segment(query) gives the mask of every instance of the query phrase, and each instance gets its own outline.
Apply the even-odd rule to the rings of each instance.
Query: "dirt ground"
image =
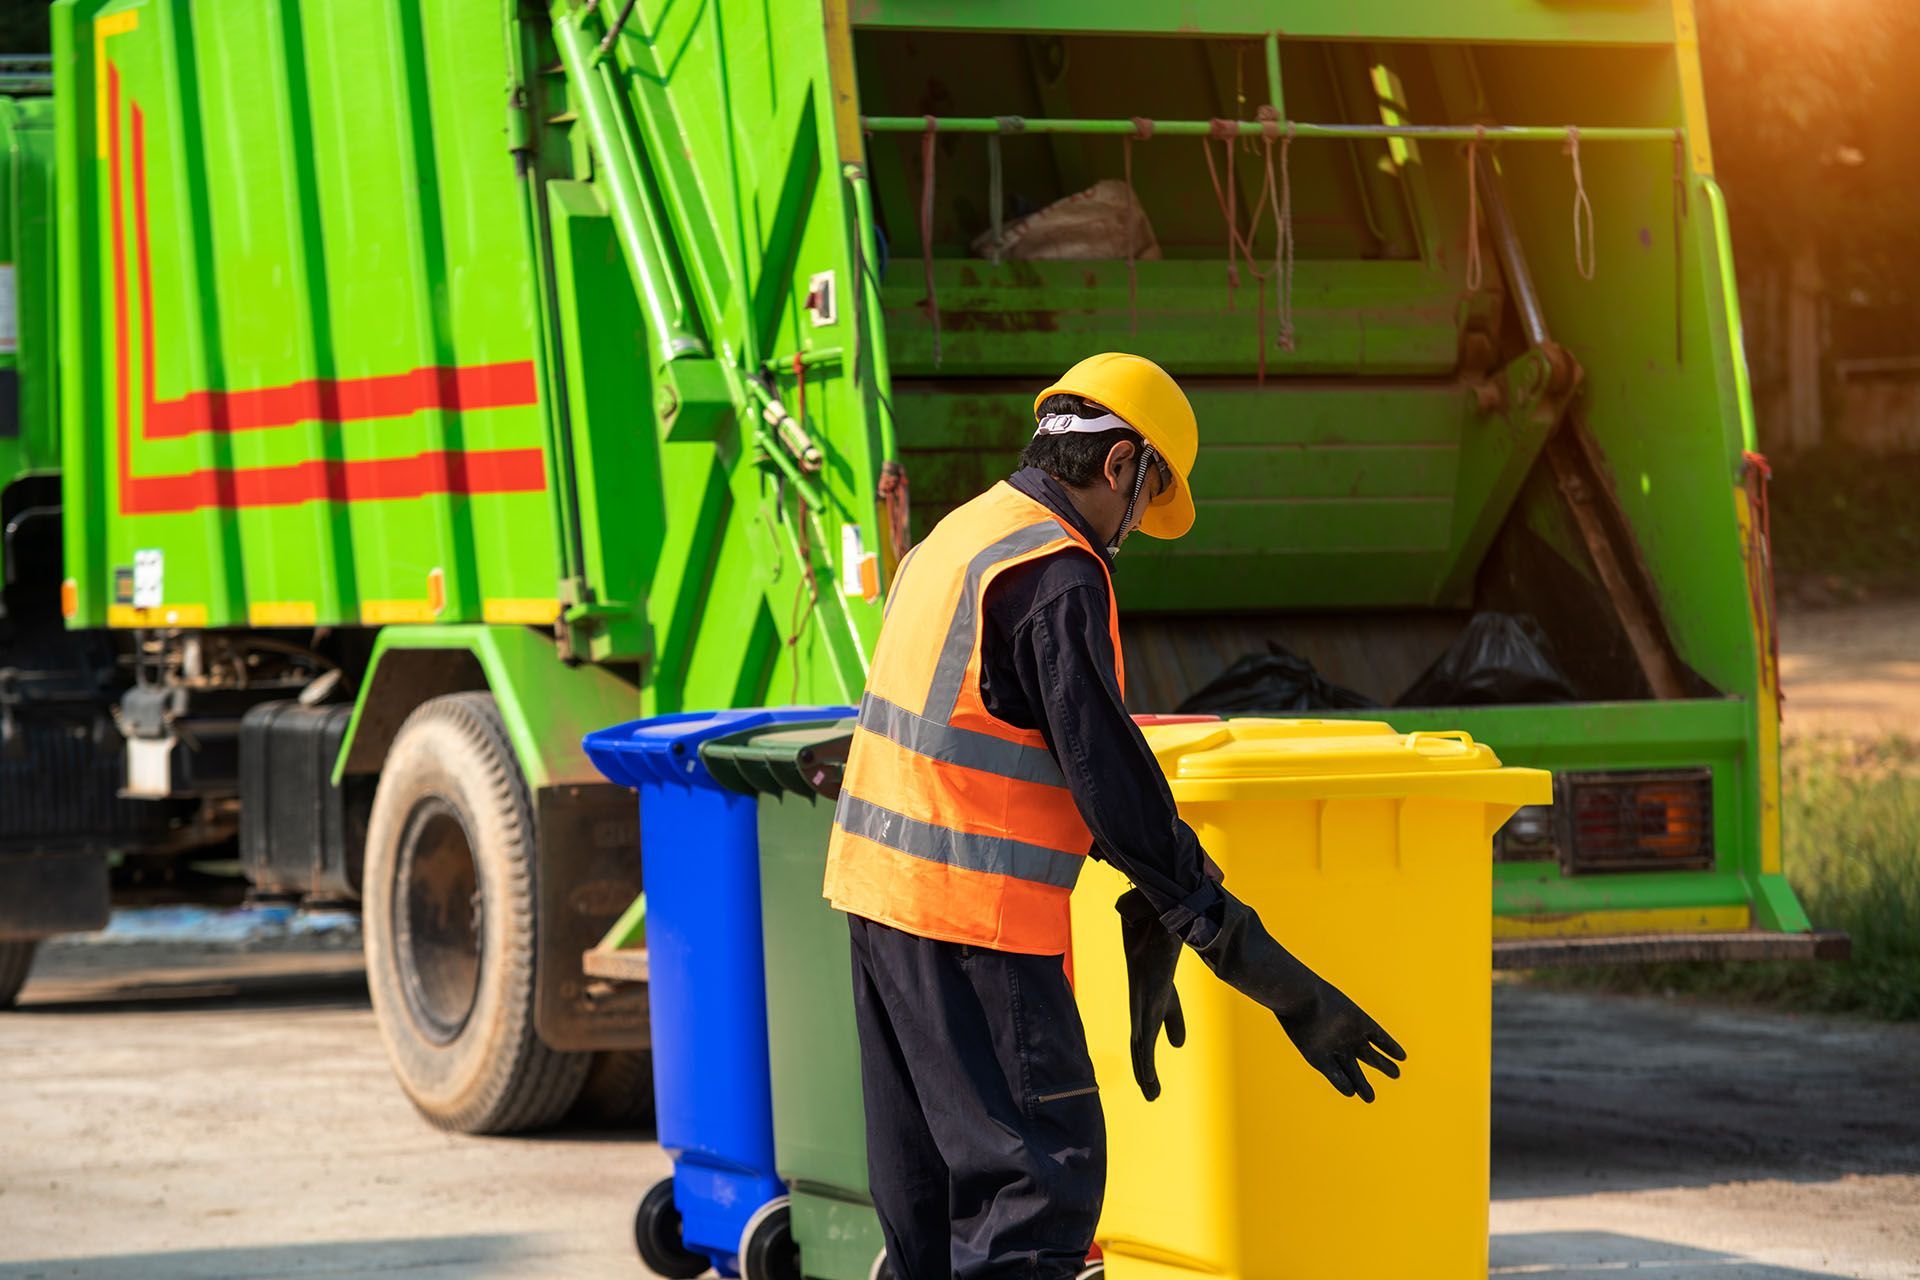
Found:
[[[629,1214],[639,1193],[668,1167],[646,1136],[572,1132],[536,1139],[475,1139],[442,1134],[419,1120],[391,1083],[353,953],[173,954],[165,946],[63,946],[44,956],[17,1012],[0,1017],[0,1280],[194,1280],[328,1276],[624,1277],[643,1274],[628,1241]],[[1808,1277],[1920,1277],[1920,1030],[1556,993],[1497,987],[1492,1275],[1607,1280],[1626,1272],[1653,1280],[1801,1280]]]
[[[102,1280],[251,1280],[285,1276],[596,1277],[644,1275],[630,1245],[631,1210],[640,1193],[670,1167],[660,1148],[638,1136],[576,1132],[538,1139],[477,1139],[441,1133],[422,1121],[396,1087],[384,1060],[357,952],[175,955],[164,946],[101,944],[44,951],[17,1010],[0,1016],[0,1278],[98,1277]]]
[[[1493,1275],[1599,1280],[1623,1271],[1670,1280],[1790,1280],[1817,1276],[1920,1277],[1920,1028],[1634,998],[1567,994],[1505,984],[1496,989],[1493,1154]]]
[[[1780,629],[1782,683],[1786,694],[1783,729],[1786,734],[1841,734],[1871,736],[1894,733],[1920,737],[1920,601],[1897,601],[1782,614]]]

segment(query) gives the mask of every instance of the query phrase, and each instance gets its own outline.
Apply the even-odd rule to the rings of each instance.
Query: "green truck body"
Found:
[[[332,0],[327,4],[61,0],[55,5],[59,355],[21,471],[48,470],[57,399],[67,627],[118,636],[162,686],[235,695],[210,657],[292,649],[273,697],[328,679],[314,703],[355,703],[333,779],[374,778],[412,715],[434,698],[490,691],[542,818],[541,875],[574,876],[551,837],[594,803],[580,733],[637,715],[699,707],[857,700],[897,559],[944,512],[1008,471],[1032,428],[1033,392],[1092,351],[1137,350],[1183,379],[1201,421],[1197,527],[1179,543],[1129,542],[1119,562],[1132,703],[1165,711],[1267,635],[1285,635],[1350,683],[1388,700],[1485,607],[1536,615],[1582,696],[1572,704],[1371,710],[1404,729],[1466,729],[1503,757],[1595,784],[1496,866],[1496,933],[1506,941],[1808,931],[1781,873],[1772,605],[1724,206],[1713,178],[1689,2],[1198,0],[1182,6],[893,0],[531,5],[510,0]],[[1157,251],[1065,261],[976,253],[976,237],[1106,179],[1130,183]],[[135,794],[177,795],[193,711],[130,717]],[[611,872],[570,938],[626,905]],[[1632,856],[1582,864],[1595,829]],[[582,1031],[563,1048],[632,1044]]]
[[[9,486],[28,477],[57,475],[60,465],[57,415],[52,295],[54,288],[54,124],[51,98],[0,98],[0,483]]]

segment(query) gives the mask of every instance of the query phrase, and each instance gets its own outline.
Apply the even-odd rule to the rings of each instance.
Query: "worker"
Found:
[[[899,565],[861,705],[832,832],[824,892],[849,919],[871,1187],[894,1275],[902,1280],[997,1276],[1072,1277],[1085,1266],[1104,1196],[1106,1154],[1103,1111],[1064,960],[1069,944],[1069,893],[1089,852],[1119,868],[1134,886],[1118,901],[1129,977],[1134,1075],[1149,1101],[1159,1094],[1153,1051],[1162,1028],[1176,1047],[1185,1036],[1172,976],[1183,944],[1193,948],[1218,977],[1270,1009],[1307,1062],[1344,1095],[1374,1098],[1363,1065],[1394,1078],[1406,1054],[1373,1019],[1274,940],[1253,910],[1228,892],[1191,828],[1178,817],[1164,776],[1122,701],[1123,671],[1112,561],[1130,532],[1177,539],[1193,525],[1197,422],[1185,394],[1162,368],[1139,356],[1109,352],[1083,360],[1035,399],[1036,429],[1016,473],[950,513]]]

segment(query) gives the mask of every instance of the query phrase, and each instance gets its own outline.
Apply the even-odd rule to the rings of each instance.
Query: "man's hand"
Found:
[[[1321,1072],[1343,1096],[1357,1096],[1369,1104],[1375,1096],[1371,1082],[1360,1067],[1363,1062],[1391,1080],[1400,1076],[1399,1061],[1405,1061],[1406,1053],[1373,1019],[1336,988],[1315,976],[1320,989],[1309,1012],[1278,1016],[1283,1029],[1307,1062]]]
[[[1184,1020],[1173,981],[1182,943],[1161,922],[1143,894],[1136,888],[1128,890],[1115,904],[1120,917],[1123,949],[1128,973],[1132,1063],[1137,1082],[1148,1102],[1156,1099],[1161,1091],[1154,1059],[1157,1040],[1163,1025],[1170,1047],[1181,1047],[1185,1038]]]
[[[1398,1078],[1406,1053],[1385,1030],[1332,984],[1325,981],[1273,939],[1251,907],[1223,891],[1222,925],[1216,936],[1198,952],[1219,978],[1272,1011],[1305,1060],[1324,1075],[1341,1095],[1374,1101],[1374,1089],[1361,1064],[1374,1068],[1387,1078]]]

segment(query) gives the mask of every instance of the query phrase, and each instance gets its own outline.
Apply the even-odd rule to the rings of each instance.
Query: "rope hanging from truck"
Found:
[[[795,382],[795,405],[793,416],[803,432],[806,428],[806,397],[804,352],[796,349],[792,357],[792,366]]]
[[[1292,306],[1295,263],[1295,250],[1290,171],[1290,150],[1294,137],[1294,126],[1289,122],[1281,145],[1280,162],[1280,192],[1276,252],[1277,264],[1281,274],[1279,306],[1281,332],[1278,341],[1282,349],[1292,353],[1295,343]],[[1267,142],[1267,181],[1270,192],[1273,182],[1272,159],[1272,141],[1270,137]]]
[[[812,549],[808,533],[809,512],[805,496],[795,493],[799,516],[793,523],[797,559],[802,572],[802,581],[798,584],[790,622],[790,630],[785,642],[793,669],[793,686],[789,701],[797,703],[799,699],[800,669],[799,642],[812,616],[819,598],[819,587],[812,559]],[[784,499],[777,499],[777,506],[783,517],[785,510]]]
[[[1290,150],[1295,132],[1290,124],[1282,135],[1276,110],[1264,105],[1258,110],[1263,131],[1264,169],[1259,195],[1244,237],[1238,228],[1233,139],[1238,136],[1238,121],[1214,120],[1215,131],[1202,142],[1211,180],[1228,232],[1229,261],[1228,268],[1230,312],[1233,292],[1239,285],[1238,257],[1245,257],[1247,269],[1258,285],[1257,327],[1258,331],[1257,378],[1263,386],[1266,372],[1266,332],[1265,289],[1267,280],[1277,278],[1280,332],[1276,345],[1291,352],[1295,345],[1292,311],[1294,240],[1291,203]],[[1273,208],[1276,225],[1273,263],[1265,272],[1253,266],[1255,255],[1253,243],[1268,207]],[[1213,154],[1212,138],[1220,138],[1227,163],[1227,177],[1223,186]],[[1276,140],[1280,147],[1277,184],[1275,156]]]
[[[1468,144],[1466,165],[1468,194],[1468,240],[1465,271],[1467,292],[1470,296],[1478,294],[1483,284],[1483,262],[1479,232],[1478,169],[1477,164],[1480,144],[1484,139],[1484,128],[1480,128]]]
[[[1769,491],[1772,474],[1768,458],[1758,452],[1743,449],[1741,476],[1748,497],[1751,523],[1748,534],[1756,543],[1750,552],[1749,584],[1754,612],[1766,629],[1772,682],[1776,695],[1776,707],[1784,714],[1785,692],[1780,686],[1777,604],[1772,556]]]
[[[1235,194],[1235,165],[1231,147],[1231,139],[1238,136],[1238,122],[1215,119],[1213,131],[1203,142],[1203,150],[1212,184],[1227,228],[1227,276],[1230,312],[1235,309],[1235,295],[1239,286],[1237,263],[1237,202]],[[1220,139],[1227,162],[1227,175],[1224,192],[1213,155],[1212,139]],[[1259,212],[1257,207],[1254,215],[1257,220]]]
[[[1576,126],[1567,126],[1566,152],[1570,157],[1575,194],[1573,207],[1574,251],[1576,267],[1583,280],[1592,281],[1595,277],[1597,248],[1595,242],[1593,209],[1585,188],[1580,155],[1580,129]]]

